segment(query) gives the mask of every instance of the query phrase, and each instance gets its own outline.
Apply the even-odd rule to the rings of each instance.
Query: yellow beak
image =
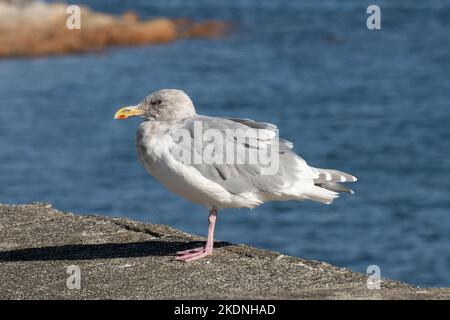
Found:
[[[140,109],[137,108],[137,106],[132,106],[128,107],[124,107],[118,110],[115,114],[114,119],[118,119],[122,120],[135,116],[139,116],[143,115],[144,111]]]

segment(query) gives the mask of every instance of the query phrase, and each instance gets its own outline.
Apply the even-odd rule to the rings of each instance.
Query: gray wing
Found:
[[[261,122],[256,122],[248,119],[220,118],[200,116],[186,120],[171,128],[170,133],[174,143],[170,150],[177,161],[194,167],[205,177],[221,185],[230,193],[237,194],[247,192],[262,191],[273,194],[279,194],[283,190],[303,178],[312,181],[313,174],[306,162],[292,151],[293,146],[291,142],[279,138],[277,127],[272,124]],[[199,145],[197,136],[199,132],[206,133],[210,128],[224,136],[222,141],[234,146],[234,157],[232,162],[226,160],[225,148],[214,148],[214,155],[225,160],[214,163],[196,162],[193,157],[197,156],[199,160],[205,152],[211,152],[207,145],[211,145],[215,137],[209,140],[201,137],[198,139],[203,139],[203,143]],[[276,150],[279,161],[278,170],[270,175],[262,174],[263,165],[256,163],[249,163],[248,159],[253,156],[257,156],[257,152],[269,152],[269,148]],[[258,136],[243,139],[240,135],[249,128],[258,130]],[[199,129],[201,122],[201,132]]]

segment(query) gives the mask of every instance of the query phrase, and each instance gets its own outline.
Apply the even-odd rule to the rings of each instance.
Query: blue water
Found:
[[[134,139],[139,120],[115,122],[111,118],[118,107],[135,103],[153,90],[168,87],[182,88],[190,94],[201,114],[254,118],[278,124],[284,137],[296,143],[295,150],[314,166],[340,169],[358,176],[360,180],[354,185],[356,196],[343,196],[330,206],[297,202],[269,203],[253,210],[231,210],[220,213],[216,234],[218,239],[251,245],[305,258],[317,259],[362,272],[371,264],[379,265],[383,276],[426,286],[450,286],[450,3],[443,1],[374,1],[382,7],[382,31],[369,31],[366,27],[366,1],[267,1],[253,0],[80,1],[102,11],[117,13],[133,8],[143,17],[159,16],[224,19],[234,24],[232,33],[221,40],[186,40],[167,45],[111,49],[101,53],[30,59],[0,59],[0,203],[52,202],[56,208],[87,214],[96,213],[167,224],[185,231],[205,235],[207,228],[206,211],[168,192],[146,173],[136,158]]]

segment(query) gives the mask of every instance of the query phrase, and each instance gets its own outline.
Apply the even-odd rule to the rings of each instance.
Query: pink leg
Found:
[[[208,234],[207,241],[205,247],[202,247],[189,250],[180,251],[176,253],[177,255],[176,260],[179,260],[187,262],[195,260],[202,258],[211,254],[213,250],[214,232],[215,223],[217,218],[217,210],[213,207],[210,211],[208,219],[209,223]]]

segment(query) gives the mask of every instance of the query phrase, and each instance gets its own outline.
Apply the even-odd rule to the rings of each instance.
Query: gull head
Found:
[[[175,89],[163,89],[154,92],[147,96],[138,104],[133,106],[123,107],[116,112],[114,119],[125,119],[137,116],[145,118],[146,120],[161,121],[165,121],[182,120],[193,116],[196,114],[194,106],[189,96],[181,90]]]

